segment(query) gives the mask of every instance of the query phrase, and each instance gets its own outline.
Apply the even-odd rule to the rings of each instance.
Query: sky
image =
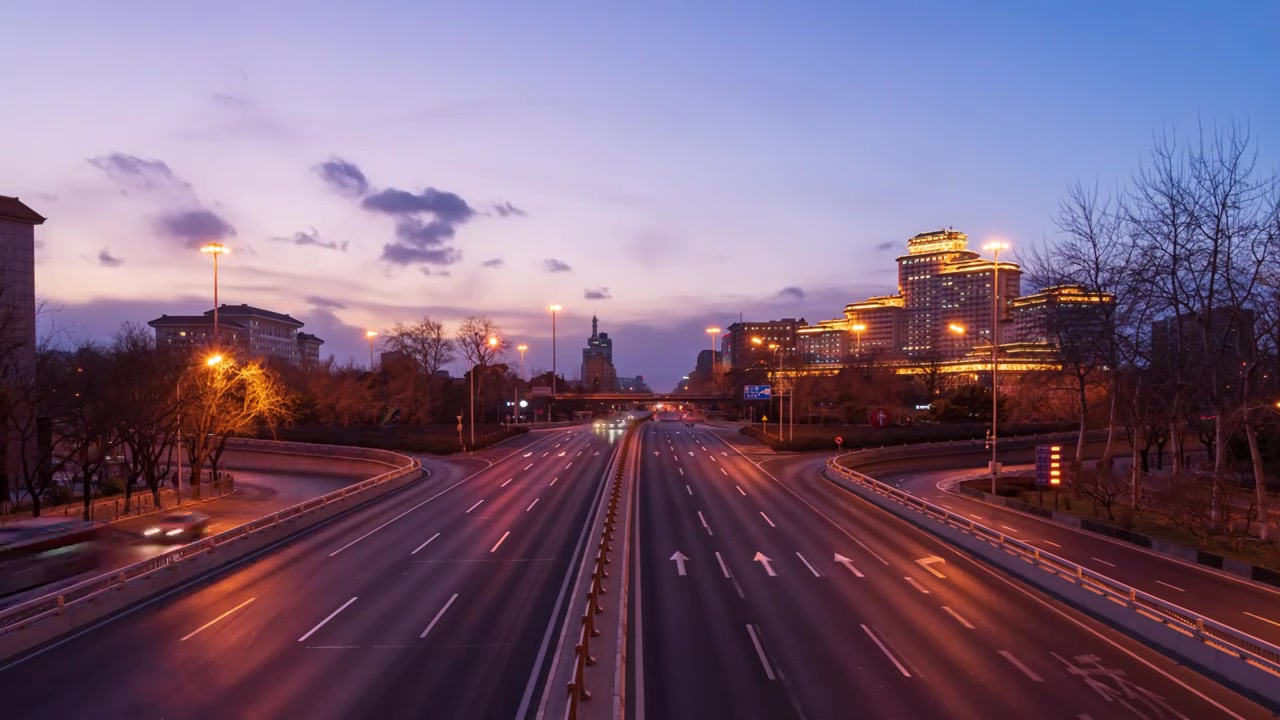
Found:
[[[51,0],[8,4],[0,39],[0,194],[17,195],[50,220],[37,230],[37,295],[47,303],[45,330],[84,340],[105,340],[121,324],[212,307],[211,259],[195,250],[203,240],[223,240],[233,251],[220,262],[219,299],[292,314],[340,361],[368,362],[364,332],[428,316],[452,326],[468,315],[490,315],[513,342],[529,344],[529,371],[551,367],[551,303],[560,304],[557,368],[573,379],[594,312],[612,338],[618,375],[644,374],[655,389],[670,390],[708,344],[706,326],[785,317],[837,318],[846,303],[897,289],[894,259],[915,233],[949,226],[967,232],[974,247],[995,236],[1023,249],[1054,239],[1053,216],[1066,187],[1077,180],[1117,188],[1139,168],[1155,137],[1229,122],[1249,127],[1267,167],[1280,160],[1280,4],[1269,2],[892,3],[654,2],[327,2],[111,3]]]

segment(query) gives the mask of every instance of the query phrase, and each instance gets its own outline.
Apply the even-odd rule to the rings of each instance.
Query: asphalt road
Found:
[[[781,457],[773,476],[702,426],[689,430],[680,423],[650,423],[645,429],[641,455],[638,518],[631,590],[628,702],[635,718],[1031,718],[1171,718],[1272,717],[1269,711],[1097,622],[1030,589],[816,476],[813,456]]]
[[[1102,574],[1280,646],[1280,590],[1202,566],[1173,559],[1138,547],[975,500],[939,488],[984,471],[980,466],[946,470],[915,471],[902,469],[878,471],[875,476],[883,481],[1029,543]]]
[[[206,581],[0,668],[0,697],[7,718],[264,718],[287,717],[324,718],[513,718],[537,688],[555,609],[589,511],[597,501],[612,448],[607,438],[578,428],[534,433],[497,462],[475,459],[432,463],[434,476]]]

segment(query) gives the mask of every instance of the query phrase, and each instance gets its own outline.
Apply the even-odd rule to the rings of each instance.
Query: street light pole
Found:
[[[851,329],[856,333],[857,341],[857,355],[860,361],[861,360],[862,352],[862,347],[861,340],[862,332],[866,329],[866,325],[861,323],[857,323],[852,325]]]
[[[716,358],[715,341],[717,334],[721,332],[721,328],[717,327],[709,327],[705,330],[709,334],[711,354],[709,360],[709,373],[713,388],[718,387],[716,380]]]
[[[997,456],[998,430],[998,387],[997,374],[998,370],[999,316],[1000,291],[999,280],[999,254],[1001,250],[1010,247],[1007,243],[997,241],[985,244],[984,248],[993,252],[993,295],[991,340],[992,348],[992,398],[991,459],[992,485],[991,492],[994,496],[997,492],[997,482],[999,471]]]
[[[369,343],[370,359],[370,371],[374,371],[374,338],[378,336],[378,332],[373,330],[366,330],[366,337]]]
[[[548,310],[550,310],[552,315],[553,345],[553,366],[551,392],[553,399],[556,394],[556,352],[557,348],[556,337],[556,321],[557,313],[563,308],[558,304],[553,304],[548,306]],[[548,420],[551,419],[549,415]]]
[[[517,346],[517,350],[520,352],[521,362],[521,378],[522,382],[526,381],[525,370],[525,353],[528,349],[528,345],[522,344]]]
[[[475,444],[475,376],[477,368],[484,365],[483,348],[478,348],[477,357],[477,363],[473,365],[470,375],[470,431],[471,445],[474,450]],[[487,342],[490,348],[496,348],[498,344],[498,338],[494,337],[490,337]]]
[[[214,335],[214,349],[220,348],[218,284],[218,261],[219,255],[227,253],[229,249],[222,243],[210,242],[200,248],[201,252],[213,255],[213,287],[214,307],[213,311]]]

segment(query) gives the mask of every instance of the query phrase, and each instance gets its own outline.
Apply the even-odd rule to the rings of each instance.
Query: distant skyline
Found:
[[[643,375],[655,391],[672,388],[708,344],[704,328],[738,320],[838,316],[845,303],[896,289],[894,260],[915,233],[952,226],[969,234],[974,246],[998,236],[1018,250],[1054,237],[1053,215],[1065,188],[1077,179],[1109,190],[1130,178],[1162,131],[1193,137],[1199,125],[1236,122],[1251,129],[1265,167],[1277,166],[1280,143],[1280,4],[1165,2],[1043,4],[914,2],[885,9],[840,2],[787,8],[760,2],[640,5],[374,2],[365,4],[225,2],[202,7],[67,1],[6,8],[0,122],[0,194],[16,195],[50,220],[37,230],[37,294],[56,309],[50,320],[76,338],[105,340],[120,323],[211,309],[211,267],[194,246],[218,238],[233,249],[221,262],[220,301],[291,313],[341,361],[368,362],[364,332],[429,315],[452,326],[469,314],[489,314],[516,343],[528,343],[527,368],[551,369],[549,303],[560,303],[559,370],[571,378],[594,312],[614,340],[618,375]]]

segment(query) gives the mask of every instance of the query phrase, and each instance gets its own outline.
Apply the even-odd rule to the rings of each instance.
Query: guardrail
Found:
[[[623,489],[623,479],[634,434],[643,421],[636,421],[629,426],[620,452],[611,486],[605,519],[601,532],[593,568],[586,606],[580,619],[581,628],[575,650],[572,678],[567,684],[568,699],[567,720],[578,720],[580,703],[591,699],[592,694],[585,686],[584,677],[586,667],[596,663],[596,659],[590,652],[591,639],[601,634],[595,623],[595,616],[605,612],[599,597],[607,592],[603,584],[608,575],[607,566],[612,562],[608,555],[613,549],[612,543]],[[617,599],[619,606],[625,600],[622,596]]]
[[[297,517],[334,502],[417,471],[421,468],[421,461],[386,451],[357,452],[365,449],[298,443],[280,443],[276,452],[300,452],[307,449],[310,456],[371,460],[391,465],[392,457],[400,459],[400,466],[382,474],[298,504],[224,532],[204,538],[141,562],[118,569],[0,611],[0,636],[14,632],[48,617],[62,613],[68,608],[88,601],[187,560]],[[252,446],[243,448],[267,451],[276,445],[270,441],[251,440]]]
[[[1120,582],[988,527],[839,464],[836,457],[826,463],[830,470],[904,506],[1002,550],[1058,577],[1140,614],[1205,645],[1244,661],[1280,678],[1280,648],[1243,632]]]

